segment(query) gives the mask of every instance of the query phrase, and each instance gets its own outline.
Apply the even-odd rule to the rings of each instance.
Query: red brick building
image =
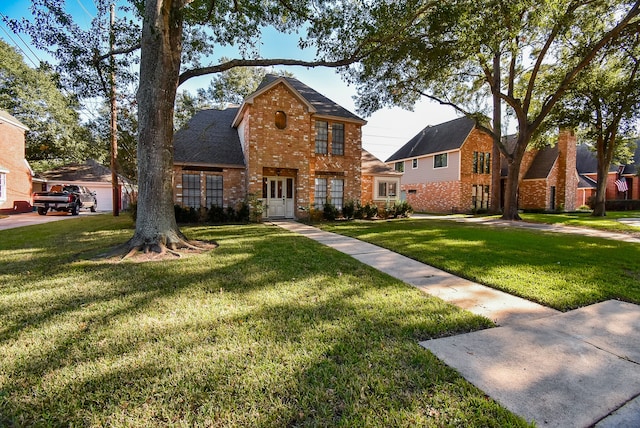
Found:
[[[490,205],[491,183],[491,173],[495,165],[491,157],[493,142],[491,136],[476,127],[474,120],[464,117],[424,129],[388,159],[387,163],[404,172],[402,179],[402,190],[415,211],[434,212],[468,212],[487,209]],[[526,153],[521,167],[518,205],[523,209],[550,210],[574,210],[577,206],[579,178],[576,169],[576,137],[572,131],[561,131],[556,145],[539,150],[531,150]],[[506,178],[506,168],[501,171],[503,190]]]
[[[397,171],[403,172],[401,187],[409,203],[415,211],[432,212],[449,212],[468,211],[488,208],[490,191],[492,165],[491,156],[493,142],[492,137],[477,128],[474,120],[464,117],[437,125],[426,127],[389,158],[386,162]]]
[[[362,149],[362,189],[361,193],[363,197],[362,203],[374,202],[380,208],[384,208],[389,204],[397,203],[401,198],[401,181],[402,173],[389,166],[367,151]]]
[[[25,132],[29,129],[15,118],[5,111],[0,110],[0,151],[2,155],[0,159],[0,212],[7,213],[27,212],[32,210],[32,179],[33,173],[25,157]]]
[[[361,185],[362,127],[366,122],[294,78],[267,75],[254,93],[245,99],[242,105],[221,110],[206,110],[197,113],[186,126],[174,135],[174,199],[177,204],[196,208],[216,206],[235,207],[249,195],[254,195],[266,205],[265,216],[271,218],[297,218],[307,216],[310,208],[321,208],[327,200],[339,209],[346,200],[362,200]]]

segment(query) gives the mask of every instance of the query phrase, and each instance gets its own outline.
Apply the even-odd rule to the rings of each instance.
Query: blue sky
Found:
[[[434,125],[458,117],[452,108],[443,106],[424,100],[416,105],[413,112],[396,108],[380,110],[369,117],[362,117],[369,122],[363,129],[363,147],[384,161],[399,148],[427,125]],[[356,90],[346,84],[335,70],[326,68],[278,67],[275,69],[285,69],[293,73],[299,80],[356,114],[355,100]],[[314,51],[302,52],[297,46],[297,36],[285,36],[272,31],[265,31],[259,53],[264,58],[300,58],[313,59]],[[40,59],[47,60],[47,56],[30,46],[30,39],[24,35],[17,36],[7,29],[4,23],[0,22],[0,38],[22,51],[26,63],[31,66]],[[79,26],[88,25],[96,12],[94,0],[66,0],[67,9]],[[4,0],[0,5],[0,13],[10,18],[30,17],[29,6],[31,1],[20,0],[8,3]],[[188,80],[179,90],[194,90],[200,87],[207,87],[211,78],[207,76]],[[219,49],[213,60],[221,56],[238,57],[237,53],[232,49]]]

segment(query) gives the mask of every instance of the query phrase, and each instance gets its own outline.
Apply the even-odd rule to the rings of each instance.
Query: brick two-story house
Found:
[[[174,199],[177,204],[190,207],[235,206],[250,194],[263,200],[267,208],[264,215],[271,218],[295,218],[307,216],[310,208],[321,208],[327,200],[339,209],[346,200],[361,200],[361,129],[365,121],[294,78],[271,75],[267,75],[254,93],[247,97],[240,107],[230,107],[224,110],[206,110],[197,113],[186,126],[176,133],[174,139]]]
[[[386,163],[394,166],[397,171],[404,172],[401,181],[402,191],[406,193],[406,199],[415,211],[438,212],[467,211],[473,209],[487,209],[489,201],[492,163],[491,156],[493,142],[490,136],[476,127],[474,120],[464,117],[437,125],[426,127],[388,158]]]
[[[476,127],[474,120],[464,117],[437,125],[426,127],[389,158],[386,163],[405,173],[402,178],[402,189],[407,195],[407,199],[416,211],[437,212],[464,212],[489,208],[491,187],[491,174],[494,164],[491,158],[493,142],[491,136]],[[520,208],[529,209],[554,210],[558,209],[573,210],[576,206],[578,179],[576,168],[576,137],[572,131],[561,131],[556,145],[539,150],[531,150],[526,153],[521,166],[518,203]],[[502,192],[504,192],[506,177],[506,162],[502,161]],[[507,144],[513,141],[506,137]]]
[[[0,110],[0,151],[2,155],[0,159],[0,212],[5,213],[27,212],[32,210],[31,199],[33,173],[25,157],[25,132],[29,129],[14,117],[5,111]]]

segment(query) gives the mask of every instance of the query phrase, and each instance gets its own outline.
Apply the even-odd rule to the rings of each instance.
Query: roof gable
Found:
[[[400,176],[403,174],[397,171],[393,168],[384,163],[379,159],[375,156],[366,150],[362,149],[361,162],[361,171],[363,175],[375,175],[396,176]]]
[[[523,179],[542,179],[548,177],[558,157],[558,149],[557,145],[544,147],[537,152],[532,162]]]
[[[238,111],[238,106],[222,110],[212,109],[198,111],[186,125],[175,133],[173,142],[174,148],[174,162],[179,163],[244,166],[244,156],[237,130],[231,126],[234,118]]]
[[[285,85],[306,107],[309,113],[317,115],[338,118],[343,120],[356,122],[362,124],[367,122],[318,92],[296,79],[291,77],[273,75],[268,73],[262,81],[254,93],[248,96],[233,121],[233,126],[238,126],[242,119],[242,115],[246,105],[253,103],[254,99],[279,84]]]
[[[0,123],[7,123],[19,128],[25,131],[27,131],[30,129],[25,125],[20,122],[20,121],[4,110],[0,110]]]
[[[397,151],[387,159],[387,162],[419,157],[431,154],[450,151],[460,149],[475,126],[475,120],[466,117],[462,117],[434,126],[428,126],[421,131]]]

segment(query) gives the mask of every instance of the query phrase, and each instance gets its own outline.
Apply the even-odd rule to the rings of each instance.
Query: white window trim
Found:
[[[443,152],[445,153],[439,153],[434,155],[433,158],[433,168],[434,170],[439,169],[445,169],[449,167],[449,163],[448,152]],[[444,156],[442,155],[446,156],[447,163],[446,166],[436,166],[436,157],[439,156]]]
[[[412,169],[418,169],[419,164],[419,160],[416,158],[414,159],[412,159]]]
[[[396,200],[396,201],[400,199],[401,187],[400,189],[401,182],[400,178],[392,177],[374,177],[374,200],[380,200],[384,201],[389,200]],[[396,184],[396,196],[392,197],[386,196],[379,196],[379,183],[381,182],[392,183],[392,182]]]

